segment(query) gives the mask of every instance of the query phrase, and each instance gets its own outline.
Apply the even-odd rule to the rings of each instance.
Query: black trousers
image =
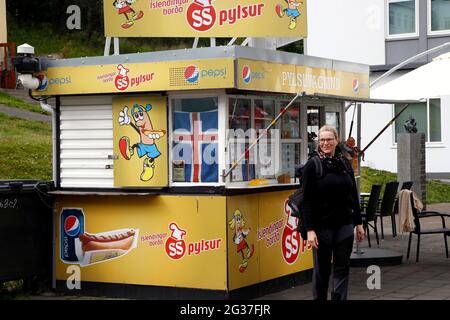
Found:
[[[337,230],[320,230],[316,231],[318,239],[318,249],[313,249],[314,268],[313,273],[313,295],[315,300],[327,300],[329,281],[330,283],[330,275],[332,270],[331,285],[332,283],[331,300],[347,300],[350,265],[350,258],[353,246],[354,235],[352,225],[346,225]]]

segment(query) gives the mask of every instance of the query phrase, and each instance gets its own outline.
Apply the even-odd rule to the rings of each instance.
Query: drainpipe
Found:
[[[57,165],[56,156],[57,158],[56,147],[57,140],[56,133],[57,128],[56,123],[56,117],[55,106],[50,106],[52,105],[48,104],[48,99],[44,99],[39,101],[42,109],[43,110],[51,114],[52,120],[52,172],[53,180],[56,185],[57,181],[57,173],[58,171],[56,165]]]
[[[56,107],[49,104],[47,98],[38,100],[42,109],[43,110],[51,114],[52,120],[52,174],[55,187],[59,187],[59,182],[58,178],[59,172],[58,164],[57,160],[59,156],[57,153],[58,148],[56,144],[58,140],[57,139],[57,128],[58,126],[57,121],[57,117],[58,113]],[[53,248],[52,252],[53,256],[52,263],[52,288],[56,290],[56,263],[55,265],[56,257],[55,255],[56,251],[56,246],[55,237],[53,237],[52,244]],[[53,234],[56,234],[55,215],[56,215],[55,208],[51,211],[53,212],[52,221]],[[58,105],[58,97],[56,97],[56,102]]]

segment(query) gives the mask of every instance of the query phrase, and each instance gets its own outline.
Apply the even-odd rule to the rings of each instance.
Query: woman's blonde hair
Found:
[[[320,138],[321,133],[326,131],[329,132],[333,133],[337,142],[339,142],[339,136],[336,129],[333,126],[329,125],[324,125],[320,128],[319,133],[319,140]]]

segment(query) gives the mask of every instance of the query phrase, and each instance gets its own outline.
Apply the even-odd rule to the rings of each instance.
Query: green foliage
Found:
[[[397,179],[397,174],[386,171],[378,170],[367,167],[361,167],[361,175],[360,186],[361,192],[369,193],[373,184],[381,184],[383,188],[382,187],[382,192],[384,192],[384,187],[387,182],[396,181]],[[437,180],[427,180],[426,191],[427,192],[426,199],[427,204],[438,203],[446,203],[450,202],[450,185],[449,185]]]
[[[443,203],[450,202],[450,185],[440,182],[442,181],[434,180],[428,180],[427,183],[427,203]]]
[[[22,1],[8,1],[8,42],[14,42],[18,45],[25,43],[34,46],[37,56],[48,56],[56,58],[73,58],[103,55],[105,43],[103,20],[98,18],[103,16],[101,2],[83,0],[73,1],[51,1],[46,5],[47,11],[42,12],[39,2],[33,2],[29,0]],[[120,53],[124,54],[161,51],[193,47],[194,38],[120,38]],[[80,5],[82,18],[81,30],[67,30],[66,25],[66,19],[70,16],[65,11],[70,4]],[[280,48],[281,51],[303,53],[303,41],[299,41]],[[197,47],[210,47],[210,38],[200,38]],[[224,46],[230,42],[231,38],[216,38],[216,46]],[[235,42],[236,46],[241,44],[246,38],[238,38]],[[36,16],[33,10],[39,10],[39,15]],[[40,9],[33,9],[36,5]]]
[[[18,45],[27,43],[33,46],[37,55],[51,55],[57,58],[66,58],[88,56],[97,56],[103,54],[104,39],[98,35],[93,35],[90,41],[86,41],[86,37],[84,33],[80,32],[69,32],[65,27],[61,27],[60,31],[55,31],[49,32],[53,27],[48,24],[42,24],[37,28],[24,28],[13,19],[8,19],[8,41],[14,42]]]
[[[9,281],[2,284],[4,285],[0,285],[0,300],[12,300],[17,299],[20,294],[23,290],[23,285],[24,279],[19,279],[21,280]]]
[[[6,105],[12,107],[18,108],[24,110],[43,114],[48,115],[50,114],[41,109],[38,105],[33,105],[16,98],[6,93],[2,92],[0,92],[0,104]]]
[[[370,193],[372,184],[379,184],[383,186],[388,182],[395,181],[397,180],[397,174],[386,171],[379,170],[373,169],[369,167],[361,167],[361,173],[360,186],[361,192]],[[383,193],[383,188],[382,191]]]
[[[0,113],[0,144],[3,148],[0,148],[0,179],[24,179],[47,180],[52,180],[52,134],[51,125],[42,122],[25,120],[13,117]]]
[[[85,28],[71,31],[66,29],[64,24],[59,30],[54,30],[51,24],[42,24],[37,28],[23,28],[15,19],[8,19],[8,41],[14,42],[18,45],[25,43],[32,45],[35,49],[36,54],[40,56],[48,56],[56,58],[73,58],[91,56],[102,56],[104,51],[105,39],[102,29],[96,29],[89,34]],[[192,47],[193,39],[185,38],[176,38],[172,39],[158,38],[149,39],[145,38],[120,38],[120,54],[177,49],[181,48]],[[209,45],[209,39],[202,39],[198,45]],[[49,30],[53,30],[50,34]]]

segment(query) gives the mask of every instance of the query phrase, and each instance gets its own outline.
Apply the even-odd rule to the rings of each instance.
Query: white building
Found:
[[[316,0],[308,2],[308,36],[305,47],[305,54],[322,57],[370,64],[372,80],[406,59],[429,49],[450,41],[450,1],[430,0]],[[371,146],[366,152],[365,160],[362,165],[393,172],[397,172],[397,148],[395,138],[395,132],[404,132],[403,124],[411,115],[418,122],[418,131],[426,133],[426,170],[429,177],[450,178],[450,168],[446,163],[450,156],[449,140],[450,136],[450,127],[445,125],[445,119],[450,119],[450,96],[439,99],[431,99],[426,103],[409,106],[396,123],[388,128]],[[399,110],[402,106],[364,104],[362,110],[362,120],[361,147],[365,147],[395,115],[395,109]],[[381,85],[412,70],[444,52],[438,52],[409,65],[377,84]],[[346,115],[347,131],[352,119],[353,110],[351,107]],[[356,136],[355,128],[351,135]],[[356,116],[354,126],[356,128]]]

